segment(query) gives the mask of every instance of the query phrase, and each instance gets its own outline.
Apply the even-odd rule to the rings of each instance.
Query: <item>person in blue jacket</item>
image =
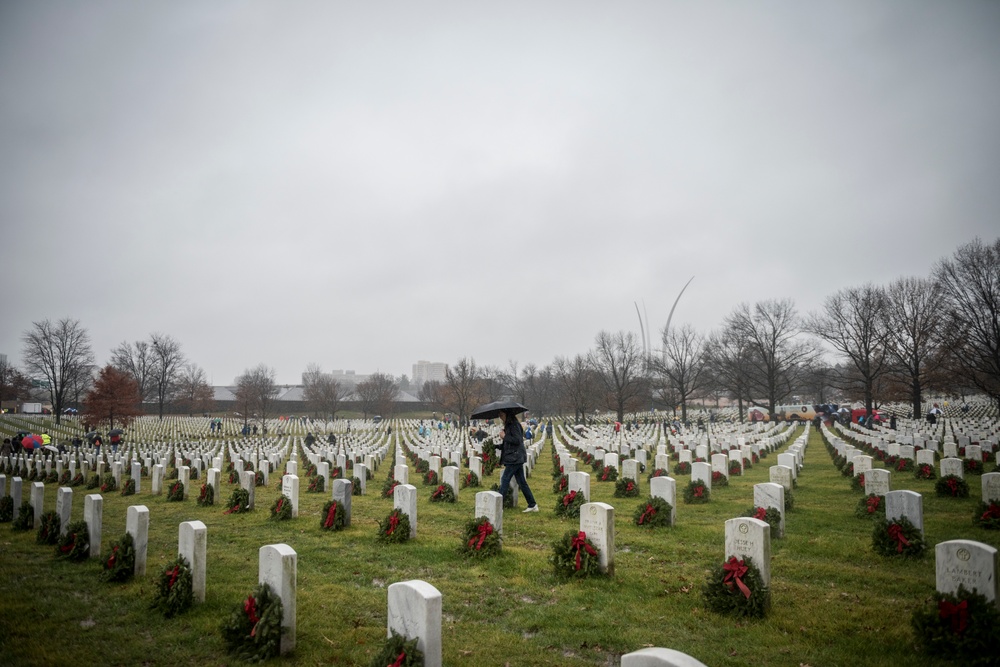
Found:
[[[500,464],[504,466],[504,471],[501,477],[499,493],[505,497],[509,488],[511,478],[515,479],[528,504],[524,512],[538,512],[539,508],[525,478],[523,467],[527,460],[522,427],[515,415],[500,411],[499,417],[504,426],[500,434],[501,440]]]

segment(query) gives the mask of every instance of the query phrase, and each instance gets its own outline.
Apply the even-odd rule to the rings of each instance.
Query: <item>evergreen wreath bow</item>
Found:
[[[747,600],[751,595],[751,591],[741,579],[748,572],[748,568],[743,560],[737,560],[734,555],[724,564],[723,569],[726,574],[722,582],[731,590],[736,585]]]
[[[563,499],[563,503],[564,507],[567,507],[575,500],[577,493],[576,489],[566,494]]]
[[[644,524],[647,519],[651,519],[657,513],[655,508],[651,504],[647,504],[646,508],[640,517],[638,523],[640,525]]]
[[[254,626],[250,634],[251,637],[255,636],[258,622],[261,620],[257,614],[256,601],[253,595],[249,595],[244,604],[244,611],[250,621]]]
[[[902,553],[905,546],[909,546],[909,542],[904,535],[902,526],[898,524],[894,523],[889,526],[887,531],[890,538],[896,540],[897,544],[897,552]]]
[[[391,514],[389,521],[389,528],[386,532],[387,535],[392,535],[397,527],[399,523],[399,517],[395,514]]]
[[[946,600],[941,600],[938,605],[940,618],[943,620],[951,619],[951,625],[953,633],[960,634],[964,632],[968,623],[968,604],[967,600],[963,600],[957,604],[952,603]]]
[[[473,542],[476,542],[475,547],[477,551],[481,549],[486,537],[493,533],[493,525],[487,521],[479,526],[477,535],[470,539],[468,543],[469,548],[473,546]]]
[[[324,528],[332,528],[335,523],[337,507],[337,503],[335,501],[331,506],[327,514],[327,516],[324,522]]]
[[[597,552],[591,546],[586,543],[586,533],[583,531],[579,531],[577,536],[572,539],[571,548],[576,549],[575,560],[575,569],[578,570],[581,568],[581,550],[585,550],[590,556],[598,556]]]

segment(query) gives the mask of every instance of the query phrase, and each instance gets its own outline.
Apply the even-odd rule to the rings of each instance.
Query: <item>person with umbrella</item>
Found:
[[[515,479],[529,506],[523,512],[538,512],[539,508],[525,478],[523,467],[527,460],[523,430],[514,413],[509,411],[500,411],[498,417],[503,425],[503,429],[500,434],[501,446],[500,463],[504,466],[499,489],[501,496],[505,497],[509,487],[511,478]]]

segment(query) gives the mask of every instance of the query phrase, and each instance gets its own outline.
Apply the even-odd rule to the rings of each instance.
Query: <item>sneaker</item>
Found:
[[[526,508],[522,513],[539,512],[539,508],[537,504],[536,504]]]

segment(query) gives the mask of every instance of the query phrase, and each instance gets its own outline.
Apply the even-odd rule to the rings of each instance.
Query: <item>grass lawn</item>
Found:
[[[256,585],[259,546],[285,542],[298,552],[297,651],[280,662],[305,665],[367,665],[385,635],[387,584],[421,578],[443,593],[443,652],[445,665],[617,665],[620,655],[650,645],[685,651],[708,665],[937,665],[914,653],[910,614],[934,592],[934,543],[964,537],[1000,547],[1000,534],[974,528],[970,520],[979,498],[979,477],[969,476],[972,498],[938,499],[930,481],[917,481],[910,473],[893,475],[893,488],[922,492],[929,554],[919,561],[884,559],[871,552],[871,523],[853,516],[860,495],[836,468],[814,429],[786,525],[786,539],[772,541],[772,613],[763,621],[736,620],[706,611],[700,592],[710,570],[723,562],[724,522],[752,506],[752,484],[767,481],[773,453],[725,488],[716,489],[709,504],[677,507],[677,526],[653,531],[634,526],[631,515],[649,490],[643,474],[640,499],[613,499],[614,483],[591,481],[592,499],[616,507],[616,577],[567,582],[555,576],[548,561],[554,541],[579,523],[554,517],[551,445],[547,445],[529,482],[543,510],[533,515],[509,510],[504,519],[504,554],[486,563],[468,563],[457,553],[464,523],[474,515],[474,490],[463,489],[456,504],[429,503],[431,488],[419,485],[418,538],[402,545],[382,546],[375,541],[376,523],[391,511],[391,501],[377,497],[390,461],[376,471],[367,496],[353,498],[353,526],[334,534],[319,530],[320,510],[330,494],[301,494],[299,519],[280,523],[267,521],[267,511],[278,494],[276,475],[268,488],[258,488],[256,512],[224,516],[222,504],[234,488],[224,481],[216,507],[198,507],[193,499],[177,504],[147,492],[128,498],[115,493],[104,495],[104,546],[124,532],[127,506],[144,503],[150,511],[148,576],[122,585],[100,583],[98,560],[75,564],[53,559],[54,548],[35,544],[35,533],[12,533],[9,524],[0,525],[0,663],[7,665],[225,665],[233,662],[225,652],[217,627]],[[207,600],[186,614],[168,621],[149,609],[157,573],[176,554],[178,523],[198,518],[208,526]],[[73,521],[82,519],[85,488],[74,490]],[[45,510],[55,509],[55,485],[46,486]],[[483,480],[485,490],[499,480],[499,470]]]

